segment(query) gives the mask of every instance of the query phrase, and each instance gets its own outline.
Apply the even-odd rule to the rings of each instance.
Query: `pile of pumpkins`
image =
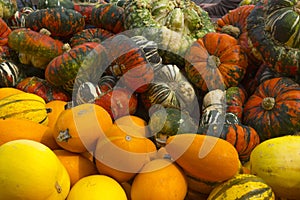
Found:
[[[211,20],[207,12],[190,0],[118,0],[90,2],[81,2],[65,0],[39,0],[36,6],[30,2],[20,7],[15,0],[0,0],[0,199],[68,200],[87,199],[147,200],[154,199],[186,200],[203,199],[215,200],[220,199],[300,199],[300,77],[299,1],[286,0],[244,1],[235,9],[215,21]]]

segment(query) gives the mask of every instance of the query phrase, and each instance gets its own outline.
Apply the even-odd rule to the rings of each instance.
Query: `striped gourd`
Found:
[[[17,84],[20,80],[22,76],[21,71],[18,66],[17,66],[13,63],[9,61],[5,61],[0,64],[0,87],[13,87],[17,85]]]
[[[299,81],[300,52],[299,46],[300,44],[300,35],[299,28],[300,30],[299,15],[299,1],[295,0],[268,0],[264,1],[258,2],[247,18],[247,29],[249,38],[256,49],[262,55],[264,62],[277,72],[285,76],[295,77]]]
[[[256,200],[260,199],[271,200],[275,200],[275,197],[271,187],[267,184],[266,184],[264,180],[257,176],[249,174],[237,174],[236,176],[219,185],[213,189],[207,199],[208,200],[234,199],[247,200]]]
[[[11,118],[24,119],[31,120],[38,123],[47,125],[48,121],[46,105],[45,101],[39,96],[38,95],[24,92],[20,93],[11,95],[1,99],[0,102],[0,119]]]

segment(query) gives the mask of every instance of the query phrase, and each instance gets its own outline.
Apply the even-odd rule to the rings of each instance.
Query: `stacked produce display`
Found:
[[[65,0],[39,0],[36,6],[28,1],[20,5],[14,0],[0,0],[0,199],[7,200],[27,199],[38,200],[80,200],[84,199],[131,200],[146,200],[243,199],[300,200],[300,52],[300,0],[284,0],[244,1],[236,8],[217,20],[210,19],[207,12],[190,0],[120,0],[85,2]]]

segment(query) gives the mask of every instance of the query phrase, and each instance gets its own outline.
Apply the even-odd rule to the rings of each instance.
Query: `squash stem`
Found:
[[[67,129],[63,131],[60,131],[58,136],[57,137],[57,141],[60,142],[68,142],[69,139],[73,137],[69,134],[69,129]]]
[[[275,98],[271,97],[267,97],[263,99],[262,103],[262,107],[266,110],[270,110],[274,107],[275,103]]]
[[[216,68],[221,64],[220,60],[217,56],[213,55],[210,55],[208,58],[208,66],[212,68]]]

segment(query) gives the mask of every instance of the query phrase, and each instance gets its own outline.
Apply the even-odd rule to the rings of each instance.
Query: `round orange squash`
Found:
[[[116,179],[119,183],[125,182],[131,180],[142,167],[145,163],[149,162],[152,155],[156,153],[156,147],[154,143],[149,139],[144,137],[136,137],[129,134],[125,132],[118,126],[114,124],[109,131],[105,132],[105,137],[100,137],[97,143],[95,153],[96,165],[98,170],[100,174],[108,175]]]
[[[54,137],[56,141],[62,148],[72,152],[81,153],[87,151],[93,151],[95,147],[98,138],[111,128],[112,124],[113,124],[112,119],[107,111],[103,108],[95,104],[89,103],[84,103],[71,108],[67,108],[61,112],[56,121],[53,133]]]
[[[0,119],[0,145],[1,145],[7,142],[18,139],[27,139],[36,141],[41,143],[45,145],[51,149],[55,149],[59,148],[59,147],[54,138],[52,132],[48,126],[43,124],[40,124],[30,120],[21,119],[13,118],[9,118],[5,119]]]
[[[131,196],[132,200],[141,200],[139,199],[156,200],[160,199],[169,200],[177,200],[184,199],[187,193],[187,186],[186,178],[184,174],[177,164],[167,159],[155,159],[145,164],[145,165],[133,180],[131,187]]]
[[[216,137],[204,135],[200,135],[192,133],[187,133],[185,134],[175,135],[168,138],[165,148],[170,155],[183,169],[185,171],[195,178],[200,179],[204,181],[214,182],[218,182],[227,180],[235,175],[239,172],[240,168],[240,162],[239,158],[238,153],[234,146],[230,143],[225,140]]]
[[[79,180],[84,177],[91,175],[99,174],[98,173],[95,164],[88,159],[82,155],[78,153],[75,153],[62,149],[58,150],[53,150],[53,151],[62,163],[66,169],[70,177],[71,187]]]

